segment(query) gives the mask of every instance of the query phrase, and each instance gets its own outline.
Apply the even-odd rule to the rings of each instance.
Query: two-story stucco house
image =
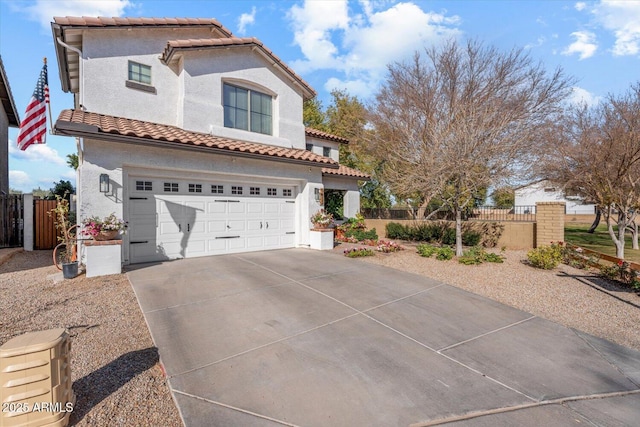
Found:
[[[305,127],[302,120],[303,101],[316,95],[312,88],[258,39],[236,37],[215,19],[105,18],[55,18],[52,27],[63,90],[74,94],[74,108],[62,111],[55,125],[55,134],[76,137],[79,160],[77,193],[79,219],[91,216],[105,216],[113,212],[130,223],[123,244],[124,263],[132,263],[310,245],[310,216],[321,208],[323,189],[343,190],[345,216],[353,216],[359,211],[358,179],[366,179],[366,175],[338,164],[338,146],[349,141]]]
[[[6,72],[1,57],[0,58],[0,102],[2,109],[0,113],[0,195],[9,193],[8,160],[8,131],[9,127],[19,127],[20,121],[12,94]]]

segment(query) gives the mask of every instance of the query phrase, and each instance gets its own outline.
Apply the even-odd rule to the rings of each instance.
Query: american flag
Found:
[[[19,149],[24,150],[32,144],[44,144],[46,136],[46,113],[49,102],[49,94],[47,68],[46,61],[41,72],[30,102],[27,107],[25,117],[21,123],[17,140],[17,145]]]

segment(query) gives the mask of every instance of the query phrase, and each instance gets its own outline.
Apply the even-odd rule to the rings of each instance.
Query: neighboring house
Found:
[[[0,116],[0,194],[9,194],[8,159],[8,131],[9,127],[19,127],[20,121],[10,87],[2,59],[0,56],[0,97],[2,108]]]
[[[63,91],[74,93],[74,109],[62,111],[55,125],[55,134],[77,137],[79,160],[77,193],[79,219],[115,213],[130,223],[123,244],[124,263],[130,263],[310,245],[310,216],[322,208],[324,189],[343,190],[345,215],[354,216],[359,210],[358,180],[368,179],[365,174],[338,164],[338,147],[348,140],[304,127],[302,120],[303,101],[316,95],[313,89],[256,38],[236,38],[215,19],[111,18],[55,18],[52,24]]]
[[[558,201],[566,203],[565,214],[595,214],[595,205],[591,204],[585,203],[583,197],[566,195],[562,188],[552,184],[545,180],[541,180],[515,189],[515,205],[521,210],[523,206],[530,207],[531,213],[535,213],[535,206],[536,202]]]

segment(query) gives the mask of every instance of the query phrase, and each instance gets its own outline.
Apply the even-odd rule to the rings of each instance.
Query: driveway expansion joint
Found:
[[[260,414],[247,410],[222,403],[215,401],[199,396],[184,392],[179,390],[173,389],[173,392],[192,398],[229,409],[248,415],[265,420],[280,424],[284,426],[293,427],[298,427],[297,425],[293,424],[264,415]]]
[[[537,407],[560,404],[561,405],[569,402],[620,397],[630,395],[640,394],[640,389],[636,390],[631,390],[615,392],[586,395],[564,397],[555,399],[504,407],[481,411],[474,411],[461,415],[431,420],[423,422],[413,423],[408,427],[427,427],[445,424],[460,421],[464,421],[485,416],[493,415]],[[584,417],[581,413],[580,415]]]

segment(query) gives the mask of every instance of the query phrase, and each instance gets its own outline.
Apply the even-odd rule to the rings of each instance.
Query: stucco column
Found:
[[[34,200],[32,194],[23,194],[23,249],[26,251],[33,251],[34,249]]]
[[[550,245],[553,242],[564,241],[564,226],[565,202],[536,202],[536,239],[535,246],[537,247]]]

